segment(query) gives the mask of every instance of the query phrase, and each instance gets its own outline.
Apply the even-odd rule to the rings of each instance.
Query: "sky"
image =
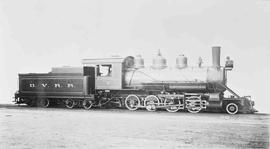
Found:
[[[0,103],[11,103],[14,93],[18,88],[18,73],[41,72],[49,72],[52,66],[81,66],[81,58],[100,58],[115,55],[124,56],[141,54],[149,64],[159,49],[170,65],[175,65],[175,59],[178,54],[185,54],[188,58],[188,66],[196,65],[199,55],[203,58],[203,66],[211,65],[211,46],[221,46],[221,65],[224,65],[226,55],[234,60],[235,67],[228,75],[228,86],[241,95],[251,95],[255,103],[255,108],[264,113],[270,113],[269,103],[270,77],[270,0],[264,0],[140,0],[24,0],[0,0],[0,79],[1,83],[0,90]]]

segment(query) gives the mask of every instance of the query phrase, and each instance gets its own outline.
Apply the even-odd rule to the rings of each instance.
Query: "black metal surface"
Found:
[[[56,97],[63,96],[77,96],[77,97],[90,95],[88,94],[93,93],[94,93],[95,87],[95,69],[92,67],[88,67],[84,68],[84,73],[45,73],[37,74],[39,73],[34,74],[28,73],[30,74],[20,74],[19,77],[19,96],[24,97],[31,96],[42,97],[46,96],[51,97],[58,96]]]
[[[138,85],[134,87],[139,88],[145,90],[156,90],[163,91],[161,90],[170,91],[180,92],[195,93],[205,93],[222,92],[226,90],[223,88],[222,88],[214,83],[208,83],[190,82],[181,82],[183,83],[177,82],[179,83],[143,83],[142,85]]]

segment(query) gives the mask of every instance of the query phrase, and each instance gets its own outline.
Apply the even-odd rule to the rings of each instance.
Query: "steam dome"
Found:
[[[158,54],[153,60],[152,68],[157,69],[162,69],[167,67],[167,63],[165,58],[163,57],[162,56],[159,50]]]

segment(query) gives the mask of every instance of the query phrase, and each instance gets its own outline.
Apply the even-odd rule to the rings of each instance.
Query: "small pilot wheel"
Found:
[[[170,112],[177,112],[179,110],[180,104],[180,100],[172,99],[168,99],[166,98],[164,102],[164,104],[166,108],[167,111]]]
[[[47,108],[48,107],[50,103],[49,99],[45,98],[40,98],[42,99],[38,99],[38,107]]]
[[[131,94],[132,95],[128,95],[125,100],[125,104],[126,108],[133,111],[138,109],[140,104],[140,101],[138,96]]]
[[[144,101],[144,106],[146,106],[146,109],[149,111],[156,111],[157,110],[157,106],[159,106],[159,102],[160,104],[158,97],[153,95],[150,95],[146,97]]]
[[[65,101],[65,105],[66,107],[72,109],[70,108],[74,108],[75,104],[75,101],[72,99],[68,99]]]
[[[239,108],[238,108],[237,104],[233,103],[229,103],[228,105],[227,103],[226,110],[228,114],[236,114],[237,113]]]
[[[91,108],[93,104],[93,101],[89,99],[86,99],[84,100],[82,105],[84,109],[88,109],[87,110]]]

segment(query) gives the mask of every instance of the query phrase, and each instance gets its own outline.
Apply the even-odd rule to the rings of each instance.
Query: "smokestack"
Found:
[[[212,63],[213,67],[217,67],[218,69],[220,66],[220,48],[222,48],[218,46],[214,46],[213,48],[212,46]]]

